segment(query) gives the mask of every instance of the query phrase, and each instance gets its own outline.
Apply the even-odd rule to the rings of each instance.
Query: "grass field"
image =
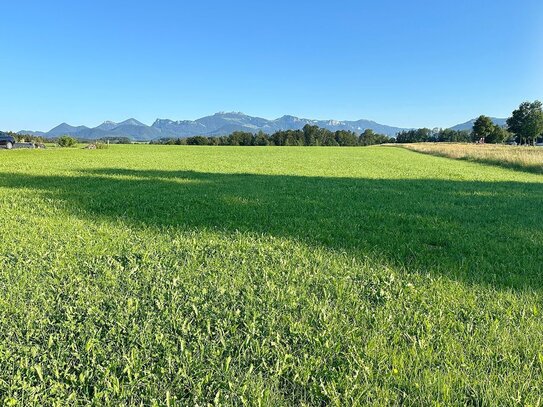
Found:
[[[406,148],[416,151],[434,155],[483,163],[543,174],[543,148],[539,147],[523,146],[514,146],[494,144],[443,143],[415,143],[402,145]]]
[[[106,150],[55,149],[0,152],[0,401],[8,405],[341,405],[537,405],[543,404],[543,175],[422,154],[401,148],[381,147],[358,148],[114,146]]]

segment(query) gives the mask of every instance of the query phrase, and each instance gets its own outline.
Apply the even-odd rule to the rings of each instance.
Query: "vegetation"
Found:
[[[358,145],[365,146],[384,144],[394,142],[395,140],[385,135],[375,133],[372,129],[367,129],[358,137]]]
[[[437,129],[431,130],[427,128],[420,129],[415,129],[403,131],[397,134],[396,142],[401,143],[439,142],[463,142],[471,140],[471,135],[469,131],[459,131],[448,129]]]
[[[61,136],[56,139],[56,144],[60,147],[73,147],[77,144],[78,140],[70,136],[64,135],[65,136]]]
[[[515,133],[519,139],[519,144],[527,143],[531,143],[535,144],[537,138],[541,136],[543,132],[543,113],[542,104],[539,100],[534,102],[524,102],[513,112],[511,117],[507,121],[507,125],[511,132]]]
[[[349,131],[339,130],[335,132],[315,126],[305,125],[302,130],[290,130],[278,131],[271,135],[268,135],[262,132],[255,134],[248,132],[236,131],[228,136],[211,137],[199,136],[173,139],[169,138],[152,141],[151,144],[186,145],[217,145],[240,146],[265,146],[269,145],[280,146],[345,146],[370,145],[394,142],[394,139],[384,135],[374,133],[372,130],[367,130],[359,136],[353,132]]]
[[[495,125],[489,117],[482,115],[475,120],[472,131],[445,129],[435,129],[431,130],[427,128],[407,130],[397,134],[396,141],[403,144],[408,143],[439,142],[465,142],[474,141],[478,143],[484,143],[499,144],[508,141],[515,141],[519,144],[531,143],[535,144],[537,139],[543,136],[543,116],[542,103],[538,101],[522,103],[507,121],[507,128]]]
[[[100,141],[90,145],[91,146],[92,146],[96,149],[108,149],[110,145]]]
[[[473,127],[472,136],[474,141],[481,143],[491,143],[495,144],[504,142],[510,138],[510,134],[506,130],[499,126],[494,124],[490,118],[486,116],[482,115],[475,120]]]
[[[460,159],[500,166],[537,173],[543,174],[543,149],[536,147],[518,147],[486,144],[482,145],[466,144],[448,144],[421,143],[417,144],[406,144],[405,147],[411,150],[449,158]]]
[[[543,249],[543,179],[541,175],[421,154],[398,147],[338,148],[225,148],[115,145],[106,150],[63,149],[0,151],[0,398],[7,405],[446,405],[540,405],[543,371],[543,316],[541,308]]]
[[[46,141],[43,137],[24,134],[18,134],[14,132],[10,131],[8,131],[4,133],[6,133],[11,136],[15,138],[18,142],[29,142],[38,143],[40,144],[45,142]]]
[[[99,138],[96,143],[109,144],[131,144],[132,142],[131,138],[126,137],[114,136],[110,136],[112,137],[107,137]]]

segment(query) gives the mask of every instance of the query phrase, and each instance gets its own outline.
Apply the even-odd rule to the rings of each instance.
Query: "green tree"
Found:
[[[364,146],[394,142],[395,140],[385,135],[376,133],[372,129],[367,129],[359,136],[358,143],[359,145]]]
[[[495,130],[495,126],[491,119],[487,116],[481,115],[475,121],[473,127],[472,138],[473,136],[473,141],[477,141],[482,140],[482,142],[485,142],[487,137],[489,137]]]
[[[375,144],[376,135],[374,131],[370,129],[365,129],[364,132],[360,134],[359,139],[359,145],[366,146]]]
[[[433,131],[427,128],[422,128],[420,129],[405,130],[398,133],[396,139],[398,143],[412,143],[423,142],[434,141],[433,136]]]
[[[76,145],[77,144],[77,140],[76,139],[72,137],[67,135],[63,135],[58,138],[57,141],[58,146],[63,147],[72,147]]]
[[[492,131],[487,137],[484,142],[491,143],[502,143],[509,139],[510,135],[508,131],[502,127],[497,125],[494,125],[494,127]]]
[[[356,146],[358,143],[358,138],[354,132],[345,130],[339,130],[335,132],[334,137],[339,146]]]
[[[303,127],[304,139],[304,145],[308,146],[312,146],[317,145],[317,141],[319,138],[319,127],[315,125],[311,125],[307,124]]]
[[[248,146],[253,145],[253,140],[254,136],[252,133],[240,131],[235,131],[228,137],[229,143],[229,145],[238,146]]]
[[[186,139],[188,145],[208,145],[209,143],[209,141],[207,137],[201,136],[193,136],[195,137],[190,137]]]
[[[270,144],[269,140],[267,135],[261,131],[259,131],[259,133],[255,135],[254,140],[254,145],[257,146],[266,146]]]
[[[507,119],[507,123],[508,129],[518,137],[520,144],[532,142],[535,144],[536,140],[543,132],[543,114],[542,103],[537,100],[533,102],[524,102],[520,104],[519,108],[513,111],[511,117]]]

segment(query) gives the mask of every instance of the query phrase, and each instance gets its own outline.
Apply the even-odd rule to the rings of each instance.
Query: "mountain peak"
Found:
[[[242,112],[234,112],[236,111],[228,112],[222,111],[214,114],[214,116],[233,117],[231,116],[238,117],[248,117],[247,115]]]
[[[120,123],[118,123],[118,126],[124,125],[137,126],[144,126],[146,125],[137,120],[133,118],[130,118]]]
[[[103,123],[96,127],[97,129],[106,130],[111,130],[118,126],[119,125],[115,122],[111,121],[104,121]]]

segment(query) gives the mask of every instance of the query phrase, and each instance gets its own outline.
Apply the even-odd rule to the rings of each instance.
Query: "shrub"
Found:
[[[76,145],[77,144],[77,140],[74,138],[70,136],[65,135],[63,136],[62,136],[57,139],[57,143],[59,147],[72,147]]]

